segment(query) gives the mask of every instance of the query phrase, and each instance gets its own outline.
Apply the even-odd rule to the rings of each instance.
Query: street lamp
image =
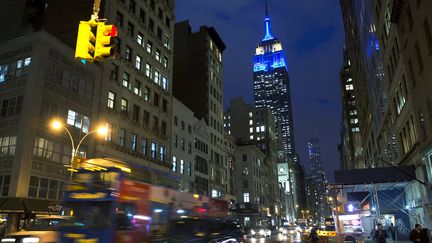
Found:
[[[107,129],[105,126],[101,126],[96,129],[89,132],[82,137],[78,143],[76,147],[75,148],[75,143],[73,138],[70,132],[67,128],[60,120],[54,119],[51,123],[51,128],[55,130],[59,130],[62,128],[66,131],[68,135],[71,142],[71,153],[70,168],[69,170],[71,171],[70,176],[70,181],[72,180],[72,176],[74,171],[74,161],[77,157],[79,150],[80,147],[83,141],[91,134],[96,132],[98,135],[102,136],[106,134],[107,133]]]

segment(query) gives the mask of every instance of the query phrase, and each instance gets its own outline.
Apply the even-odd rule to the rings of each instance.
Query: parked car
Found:
[[[12,233],[5,236],[0,242],[15,242],[17,243],[26,242],[49,243],[60,242],[59,237],[58,229],[60,225],[68,219],[68,217],[55,215],[51,216],[41,217],[25,225],[23,229],[17,232]]]
[[[162,229],[151,238],[150,242],[169,243],[182,243],[186,242],[203,243],[238,243],[237,236],[238,233],[229,226],[227,227],[224,223],[227,221],[209,219],[193,218],[184,218],[182,219],[178,219],[172,220]]]

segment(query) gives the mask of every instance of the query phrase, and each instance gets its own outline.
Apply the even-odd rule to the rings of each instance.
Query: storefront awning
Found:
[[[38,213],[42,214],[49,213],[54,213],[58,207],[54,206],[59,203],[58,202],[50,200],[39,199],[31,198],[21,198],[10,197],[6,198],[0,198],[0,213]]]

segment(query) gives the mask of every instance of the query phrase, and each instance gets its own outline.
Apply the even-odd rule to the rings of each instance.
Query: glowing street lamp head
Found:
[[[63,125],[61,121],[55,119],[55,121],[54,119],[51,123],[51,127],[55,130],[58,130],[63,127]]]
[[[103,126],[102,126],[98,128],[97,127],[97,131],[98,135],[103,136],[105,136],[107,133],[107,127]]]

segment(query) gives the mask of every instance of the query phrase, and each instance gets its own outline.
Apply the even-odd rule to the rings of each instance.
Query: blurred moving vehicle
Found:
[[[266,228],[260,227],[258,227],[250,230],[250,234],[251,238],[258,238],[267,237],[271,237],[271,230]]]
[[[0,242],[30,243],[51,243],[60,242],[59,238],[59,232],[58,232],[60,225],[66,221],[69,218],[65,216],[52,215],[54,216],[48,216],[40,217],[24,226],[23,230],[6,235]]]
[[[216,220],[196,218],[184,218],[180,219],[176,219],[171,221],[153,237],[149,241],[153,243],[182,243],[186,242],[207,243],[209,242],[214,243],[234,243],[243,242],[237,240],[236,234],[238,233],[235,228],[232,228],[233,224],[225,220]]]
[[[151,234],[167,223],[172,219],[184,217],[226,217],[228,210],[228,202],[195,194],[182,192],[141,182],[138,180],[144,178],[138,169],[134,171],[122,164],[115,163],[102,165],[95,159],[85,164],[73,176],[72,181],[65,190],[63,206],[71,211],[71,219],[60,228],[61,243],[88,242],[111,243],[126,243],[147,242]]]

